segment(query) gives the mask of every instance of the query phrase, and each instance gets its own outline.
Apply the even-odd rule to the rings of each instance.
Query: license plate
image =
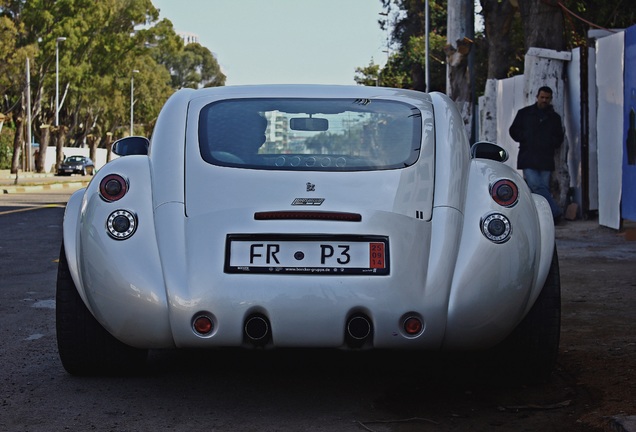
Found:
[[[341,235],[332,236],[310,235],[252,235],[227,235],[225,266],[225,273],[309,274],[322,275],[389,275],[389,257],[388,238],[381,236],[363,236]]]

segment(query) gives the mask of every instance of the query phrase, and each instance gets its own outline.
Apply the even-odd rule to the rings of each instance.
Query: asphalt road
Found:
[[[582,295],[589,299],[602,290],[608,275],[589,263],[611,261],[613,274],[620,273],[613,289],[634,288],[636,244],[597,228],[593,222],[573,222],[569,228],[558,228],[564,310],[561,359],[551,382],[534,386],[522,386],[498,381],[493,373],[486,374],[467,356],[428,356],[412,353],[352,353],[302,350],[266,352],[237,350],[191,351],[151,351],[146,375],[131,377],[76,378],[66,374],[58,358],[55,335],[55,284],[64,206],[73,188],[41,192],[1,194],[0,204],[0,431],[196,431],[439,431],[563,431],[596,432],[606,430],[628,430],[629,415],[636,415],[634,295],[627,292],[601,316],[579,320],[589,303],[580,301]],[[588,344],[599,344],[592,336],[598,323],[616,313],[633,318],[620,328],[621,352],[612,351],[605,360],[608,367],[586,371]],[[617,394],[594,386],[617,384],[611,369],[616,356],[624,361],[620,367],[627,369],[619,402],[609,400]],[[575,230],[597,232],[599,238],[581,240]],[[587,372],[600,377],[601,385],[590,382]]]

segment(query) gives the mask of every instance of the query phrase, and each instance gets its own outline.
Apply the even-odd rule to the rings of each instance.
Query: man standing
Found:
[[[550,205],[555,223],[559,222],[563,214],[561,209],[554,200],[550,191],[550,177],[555,168],[554,157],[555,150],[559,148],[564,138],[564,133],[560,116],[554,110],[551,104],[553,92],[551,88],[544,86],[539,89],[536,98],[536,103],[519,110],[512,124],[509,129],[509,133],[512,139],[520,143],[517,164],[517,168],[522,170],[525,179],[532,192],[545,197]]]

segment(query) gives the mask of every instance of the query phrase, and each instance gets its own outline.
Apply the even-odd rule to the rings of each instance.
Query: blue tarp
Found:
[[[624,140],[622,184],[621,207],[621,213],[622,217],[636,222],[636,25],[629,28],[625,31],[624,70]]]

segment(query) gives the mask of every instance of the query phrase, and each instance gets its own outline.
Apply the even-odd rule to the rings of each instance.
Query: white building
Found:
[[[178,32],[177,34],[183,39],[184,43],[184,45],[187,45],[191,43],[200,43],[198,35],[193,33],[187,32]]]

